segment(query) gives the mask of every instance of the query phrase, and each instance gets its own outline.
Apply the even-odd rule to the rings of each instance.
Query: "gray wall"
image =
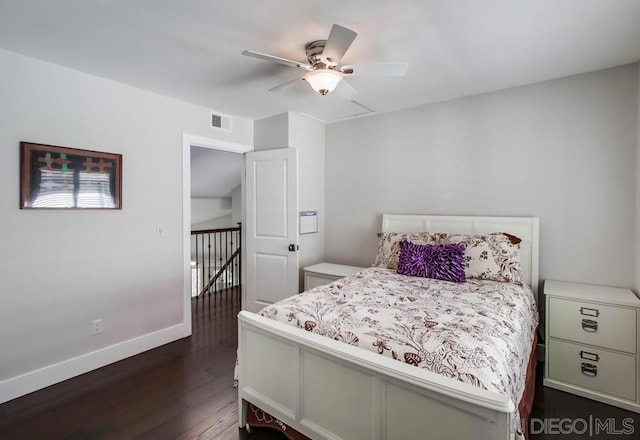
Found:
[[[328,261],[367,266],[373,263],[382,213],[530,216],[540,216],[540,277],[630,287],[634,284],[635,239],[637,126],[638,122],[638,65],[625,66],[417,108],[329,125],[326,131],[326,256]]]
[[[208,127],[210,110],[76,71],[0,50],[0,152],[0,273],[2,281],[0,289],[0,402],[189,334],[191,323],[184,320],[190,313],[184,310],[182,198],[182,134],[186,133],[248,144],[253,140],[253,122],[235,117],[233,133],[215,132]],[[19,141],[27,141],[110,152],[123,154],[122,210],[81,211],[19,210]],[[91,337],[91,321],[102,317],[104,332]],[[164,226],[165,238],[156,238],[156,226]]]

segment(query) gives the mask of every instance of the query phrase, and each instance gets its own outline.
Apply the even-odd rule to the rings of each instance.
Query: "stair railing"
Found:
[[[234,287],[240,289],[241,281],[241,229],[240,225],[234,228],[225,228],[191,231],[191,262],[192,284],[192,298],[199,299],[213,294],[215,298],[219,293],[226,292]]]

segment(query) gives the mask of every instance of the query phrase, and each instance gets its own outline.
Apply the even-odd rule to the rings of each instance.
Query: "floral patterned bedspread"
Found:
[[[372,267],[337,281],[286,299],[263,309],[260,315],[353,345],[510,397],[517,407],[524,390],[527,366],[535,330],[538,324],[538,314],[533,294],[529,286],[503,282],[469,279],[463,284],[402,275],[391,269]]]

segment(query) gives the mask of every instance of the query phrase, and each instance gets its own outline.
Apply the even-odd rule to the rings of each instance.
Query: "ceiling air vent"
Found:
[[[232,131],[232,120],[231,116],[215,112],[211,112],[211,116],[210,123],[212,128],[227,131]]]

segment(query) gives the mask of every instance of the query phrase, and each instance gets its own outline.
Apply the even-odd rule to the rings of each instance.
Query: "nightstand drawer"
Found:
[[[566,342],[549,339],[548,377],[568,383],[633,401],[636,401],[636,357]]]
[[[330,263],[320,263],[315,265],[304,267],[304,290],[306,291],[319,286],[328,284],[332,282],[356,273],[365,268],[360,267],[345,265]]]
[[[328,284],[341,278],[343,278],[338,276],[320,274],[312,273],[305,273],[304,282],[304,286],[305,290],[309,290],[319,286]]]
[[[636,309],[556,298],[550,298],[549,323],[549,336],[590,345],[599,346],[630,353],[636,353]]]

